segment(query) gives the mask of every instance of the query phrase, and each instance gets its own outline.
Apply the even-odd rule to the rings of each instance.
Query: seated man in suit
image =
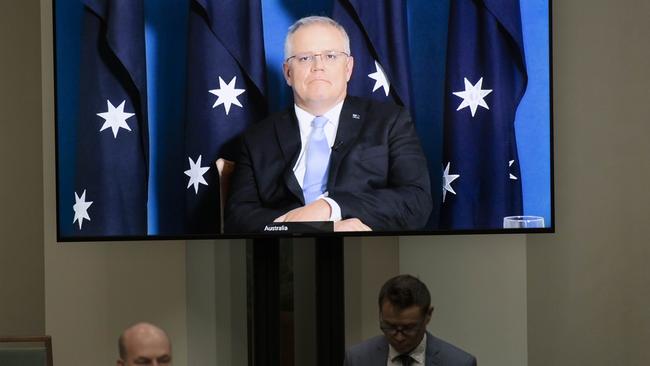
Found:
[[[426,286],[418,279],[409,275],[401,275],[390,279],[384,284],[379,294],[379,310],[380,328],[384,334],[370,339],[350,348],[346,353],[344,366],[413,366],[417,365],[428,366],[476,366],[476,361],[475,357],[448,343],[435,337],[426,331],[426,327],[431,319],[433,308],[430,304],[430,295]]]
[[[133,325],[126,329],[121,335],[118,340],[119,358],[116,365],[121,366],[150,365],[167,366],[171,366],[172,357],[171,354],[171,343],[165,331],[152,324],[142,322]]]
[[[432,206],[427,165],[414,126],[406,109],[393,104],[374,102],[346,95],[353,64],[347,32],[331,18],[314,16],[301,19],[290,27],[285,42],[285,59],[283,70],[286,81],[293,91],[294,105],[289,110],[270,117],[248,129],[243,135],[241,153],[231,180],[231,190],[225,213],[225,232],[260,232],[270,222],[315,221],[333,221],[336,231],[374,230],[389,231],[421,229],[427,222]]]

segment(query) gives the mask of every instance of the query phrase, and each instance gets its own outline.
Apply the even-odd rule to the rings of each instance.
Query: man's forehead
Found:
[[[413,305],[403,308],[396,306],[392,304],[388,301],[384,301],[380,310],[381,313],[384,318],[388,317],[395,318],[420,318],[424,312],[422,308],[417,305]]]
[[[150,344],[148,345],[141,345],[139,346],[135,345],[128,351],[129,358],[134,360],[139,359],[147,359],[149,360],[165,358],[171,358],[171,350],[168,345],[160,344]]]
[[[143,349],[147,348],[152,349],[157,348],[161,349],[165,349],[170,348],[170,343],[166,337],[154,336],[150,337],[135,337],[130,340],[126,342],[127,349]]]
[[[342,32],[337,28],[332,25],[324,23],[316,23],[304,25],[297,29],[290,39],[294,43],[300,43],[314,44],[326,42],[335,43],[344,43],[344,38]]]
[[[297,34],[303,32],[320,32],[325,29],[340,33],[340,30],[332,24],[331,24],[324,22],[312,22],[314,23],[305,24],[299,27],[295,30],[294,34]]]
[[[125,338],[125,344],[127,352],[132,355],[169,353],[171,348],[169,340],[164,333],[154,332],[138,332],[134,334],[128,334]]]

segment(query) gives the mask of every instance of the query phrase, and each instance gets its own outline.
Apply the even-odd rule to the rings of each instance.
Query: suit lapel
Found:
[[[437,366],[441,365],[441,361],[439,355],[440,350],[437,343],[435,339],[431,334],[427,332],[426,334],[427,340],[427,344],[425,360],[425,366]]]
[[[388,357],[389,351],[389,347],[388,342],[385,337],[382,337],[381,340],[377,346],[371,365],[386,365]]]
[[[353,145],[359,134],[364,121],[364,115],[360,102],[353,98],[348,97],[344,102],[339,119],[339,123],[332,153],[330,157],[330,164],[328,180],[328,187],[335,187],[336,180],[341,163]]]
[[[298,124],[292,107],[286,113],[282,114],[280,118],[275,122],[275,136],[277,143],[280,147],[283,156],[285,169],[283,173],[283,179],[288,189],[304,204],[304,199],[302,191],[293,171],[293,167],[298,157],[301,146],[300,133]]]

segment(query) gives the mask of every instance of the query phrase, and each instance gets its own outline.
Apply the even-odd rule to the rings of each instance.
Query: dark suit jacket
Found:
[[[432,208],[429,178],[426,161],[408,111],[394,104],[376,102],[354,97],[347,97],[343,104],[334,146],[331,153],[328,180],[328,196],[337,202],[341,209],[342,219],[357,217],[375,231],[391,231],[420,229],[426,224]],[[300,133],[293,105],[289,110],[270,117],[248,129],[242,137],[241,154],[231,181],[231,190],[225,211],[225,231],[230,232],[258,232],[275,219],[290,210],[304,205],[304,198],[300,186],[292,171],[301,149]]]
[[[427,342],[425,360],[425,366],[476,366],[476,360],[474,356],[440,339],[433,336],[427,332]],[[346,353],[344,366],[386,366],[389,352],[389,345],[387,339],[382,335],[367,340],[350,348]]]

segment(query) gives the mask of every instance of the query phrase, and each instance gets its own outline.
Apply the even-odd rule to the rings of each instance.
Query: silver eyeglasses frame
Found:
[[[318,56],[323,64],[335,64],[338,60],[349,57],[351,56],[347,53],[342,51],[324,51],[316,53],[311,52],[299,53],[289,57],[284,61],[287,63],[293,59],[300,65],[308,65],[313,63]]]

